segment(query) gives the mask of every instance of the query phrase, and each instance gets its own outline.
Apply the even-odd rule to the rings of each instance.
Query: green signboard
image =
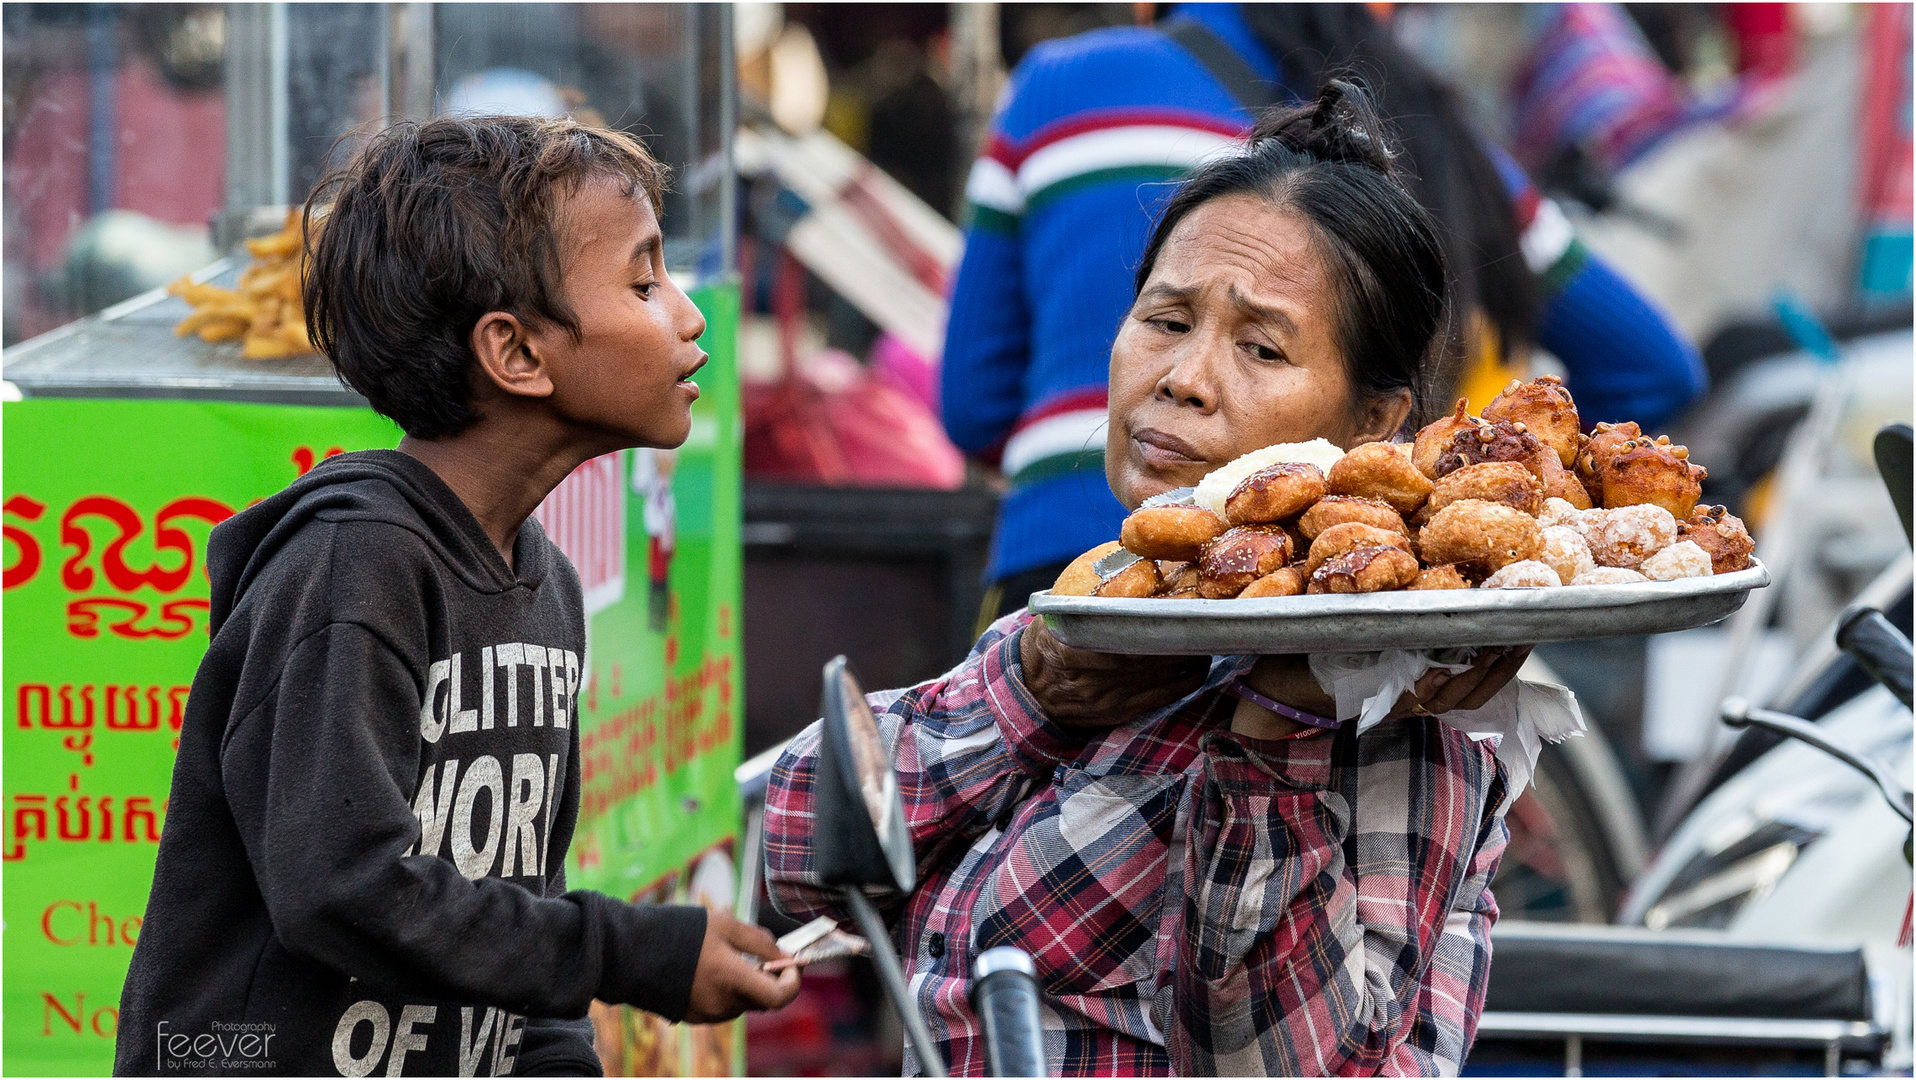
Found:
[[[367,410],[190,401],[38,398],[4,405],[4,592],[0,604],[4,643],[4,1067],[9,1074],[86,1075],[110,1071],[120,990],[145,909],[185,701],[207,638],[206,538],[213,525],[287,484],[330,453],[395,445],[398,430]],[[711,323],[692,437],[678,452],[632,451],[589,462],[541,507],[540,520],[579,566],[589,596],[589,676],[580,726],[585,777],[580,827],[571,852],[569,882],[629,898],[693,899],[730,907],[739,804],[731,775],[741,743],[739,624],[739,446],[735,357],[736,291],[719,287],[694,294]],[[731,1032],[668,1031],[628,1009],[595,1012],[608,1072],[735,1072]]]

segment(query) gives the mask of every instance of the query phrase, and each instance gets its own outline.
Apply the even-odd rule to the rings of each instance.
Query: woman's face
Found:
[[[1128,509],[1168,489],[1196,484],[1205,474],[1242,454],[1271,444],[1325,438],[1343,447],[1390,436],[1409,413],[1408,390],[1379,402],[1357,402],[1335,334],[1336,299],[1332,275],[1303,219],[1252,195],[1213,199],[1185,216],[1165,242],[1150,276],[1116,337],[1111,358],[1106,470],[1113,492]]]

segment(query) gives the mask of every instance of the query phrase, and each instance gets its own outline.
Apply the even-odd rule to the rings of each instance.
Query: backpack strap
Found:
[[[1167,20],[1158,27],[1160,31],[1192,55],[1226,90],[1242,106],[1255,115],[1279,101],[1279,87],[1258,76],[1248,63],[1217,35],[1196,20],[1178,17]]]

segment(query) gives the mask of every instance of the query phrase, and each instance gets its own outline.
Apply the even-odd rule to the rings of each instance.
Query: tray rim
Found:
[[[1342,615],[1468,615],[1515,611],[1534,613],[1616,608],[1750,591],[1769,586],[1773,580],[1762,560],[1752,557],[1752,565],[1744,570],[1701,578],[1599,585],[1528,588],[1408,591],[1404,590],[1364,594],[1323,594],[1273,598],[1172,600],[1152,598],[1124,599],[1084,596],[1053,596],[1049,589],[1033,593],[1027,602],[1032,614],[1235,622],[1321,618]]]

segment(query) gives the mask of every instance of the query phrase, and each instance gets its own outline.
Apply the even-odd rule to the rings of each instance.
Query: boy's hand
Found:
[[[762,928],[746,924],[721,911],[709,911],[705,935],[684,1020],[688,1023],[707,1024],[731,1020],[745,1011],[778,1009],[790,1003],[799,991],[800,977],[797,968],[789,968],[775,977],[761,970],[756,960],[771,960],[784,956],[772,935]]]

